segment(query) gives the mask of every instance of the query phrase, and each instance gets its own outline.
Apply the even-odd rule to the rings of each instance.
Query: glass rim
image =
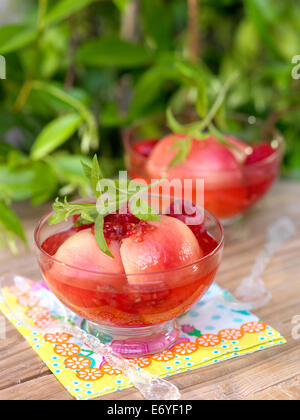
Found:
[[[181,271],[210,259],[219,252],[222,248],[224,244],[225,236],[223,227],[220,221],[211,213],[202,207],[204,214],[211,218],[213,221],[215,227],[216,225],[221,235],[221,236],[217,246],[208,254],[205,255],[197,260],[179,267],[172,268],[167,270],[151,272],[152,273],[132,273],[128,274],[124,273],[116,273],[102,272],[93,270],[89,270],[81,268],[77,266],[65,263],[56,259],[45,251],[42,247],[42,245],[38,239],[38,235],[42,228],[49,218],[53,213],[53,211],[49,212],[40,219],[34,231],[34,242],[36,249],[46,257],[55,263],[68,268],[78,270],[82,272],[89,273],[95,275],[100,275],[109,277],[124,277],[128,278],[139,277],[141,276],[150,278],[159,275]],[[77,202],[80,200],[76,200],[72,202]]]

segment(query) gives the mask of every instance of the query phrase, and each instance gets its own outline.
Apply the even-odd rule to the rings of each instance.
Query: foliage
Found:
[[[48,221],[50,225],[57,224],[63,221],[67,221],[71,216],[79,216],[75,223],[76,227],[84,225],[94,224],[94,234],[98,245],[102,252],[111,257],[114,258],[108,247],[104,234],[104,217],[115,212],[125,206],[133,204],[130,208],[132,214],[141,220],[154,221],[159,221],[160,217],[149,207],[146,201],[141,198],[139,194],[150,189],[153,185],[145,184],[147,185],[140,184],[133,181],[126,181],[122,183],[118,180],[104,179],[96,154],[93,159],[92,166],[82,163],[85,174],[92,186],[94,194],[97,199],[95,203],[78,202],[69,203],[66,196],[64,202],[60,202],[57,198],[53,206],[53,213]]]
[[[0,26],[0,53],[6,57],[8,78],[0,83],[0,228],[11,248],[15,250],[14,235],[25,241],[21,225],[10,207],[10,203],[30,199],[35,206],[57,195],[91,194],[90,186],[81,168],[81,159],[91,166],[90,156],[96,151],[100,156],[105,175],[109,176],[122,166],[122,151],[120,140],[122,128],[140,119],[149,119],[148,131],[153,130],[151,116],[164,112],[170,105],[174,111],[182,111],[188,102],[196,103],[199,114],[203,116],[228,77],[238,70],[240,77],[228,96],[226,103],[218,112],[219,127],[223,125],[225,112],[239,112],[257,116],[277,125],[287,140],[287,151],[283,169],[285,175],[300,178],[300,157],[299,80],[292,80],[292,57],[299,54],[300,12],[298,0],[199,0],[200,60],[191,62],[187,39],[188,25],[187,0],[139,0],[138,16],[135,20],[127,12],[133,0],[27,0],[26,5],[20,0],[13,0],[17,11],[22,4],[24,12],[17,22]],[[130,27],[129,35],[124,29]]]

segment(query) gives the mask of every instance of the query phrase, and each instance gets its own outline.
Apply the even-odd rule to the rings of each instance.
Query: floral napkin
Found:
[[[68,334],[63,332],[52,332],[45,334],[41,332],[51,321],[60,317],[62,305],[48,289],[44,283],[35,283],[16,275],[14,285],[3,288],[0,299],[0,309],[13,324],[66,389],[77,399],[88,399],[130,387],[131,383],[121,373],[102,358],[96,355],[86,346],[79,342]],[[165,377],[209,365],[281,344],[286,342],[282,335],[247,311],[237,311],[226,305],[226,299],[219,298],[225,294],[228,298],[228,292],[221,289],[217,284],[213,284],[205,296],[198,302],[185,314],[178,319],[181,331],[180,336],[177,340],[169,349],[157,354],[150,356],[133,359],[137,366],[161,377]],[[74,314],[71,322],[85,330],[85,321],[81,318]],[[103,340],[108,343],[112,338],[104,335]]]

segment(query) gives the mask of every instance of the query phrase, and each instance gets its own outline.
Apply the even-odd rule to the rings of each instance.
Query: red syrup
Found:
[[[123,327],[140,327],[149,326],[168,321],[183,313],[194,303],[205,294],[212,282],[220,263],[221,256],[218,252],[215,256],[204,261],[190,265],[179,275],[176,270],[157,275],[154,282],[147,283],[139,282],[132,284],[128,280],[125,274],[111,276],[104,274],[80,270],[80,266],[76,267],[69,267],[43,256],[40,261],[43,274],[49,286],[65,305],[85,318],[100,324]],[[112,240],[121,240],[133,234],[137,242],[142,241],[145,230],[156,228],[130,214],[123,215],[122,214],[110,215],[105,218],[104,233],[108,243]],[[60,246],[77,231],[72,226],[67,230],[51,236],[43,242],[42,248],[47,254],[54,256]],[[217,248],[218,242],[204,229],[203,225],[189,226],[194,233],[204,254],[208,255]]]

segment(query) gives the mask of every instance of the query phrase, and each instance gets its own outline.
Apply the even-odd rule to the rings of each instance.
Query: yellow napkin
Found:
[[[0,308],[5,315],[13,324],[66,389],[77,399],[89,399],[115,391],[131,387],[129,380],[123,376],[121,372],[109,365],[103,358],[96,355],[88,348],[68,334],[61,332],[56,332],[44,334],[40,332],[52,319],[59,318],[57,311],[59,303],[52,293],[48,290],[45,284],[37,284],[19,276],[15,285],[1,290],[4,298],[0,304]],[[286,343],[282,335],[247,311],[236,311],[225,305],[223,300],[219,300],[222,293],[229,294],[214,283],[203,299],[196,303],[191,310],[178,319],[181,331],[179,339],[167,350],[155,355],[133,359],[138,366],[154,374],[164,377],[220,362],[235,357],[265,349],[269,347]],[[84,320],[75,315],[71,322],[84,328],[85,324]],[[106,336],[106,342],[110,341],[112,337]]]

